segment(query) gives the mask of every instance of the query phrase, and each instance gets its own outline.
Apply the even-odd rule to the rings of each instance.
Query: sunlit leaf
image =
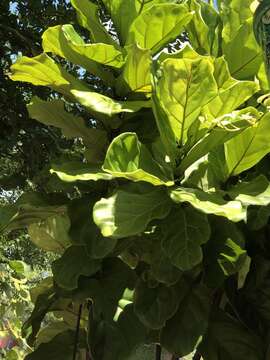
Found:
[[[103,166],[103,170],[115,177],[122,177],[135,181],[143,181],[148,182],[154,185],[165,185],[169,186],[174,185],[172,173],[170,172],[155,161],[146,146],[139,141],[136,133],[123,133],[114,139],[110,145],[107,152]]]

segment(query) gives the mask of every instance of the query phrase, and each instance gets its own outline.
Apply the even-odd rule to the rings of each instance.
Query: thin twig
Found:
[[[80,323],[82,311],[82,303],[79,308],[79,310],[77,320],[76,330],[74,343],[73,360],[76,360],[77,353],[78,349],[79,333],[80,327]]]

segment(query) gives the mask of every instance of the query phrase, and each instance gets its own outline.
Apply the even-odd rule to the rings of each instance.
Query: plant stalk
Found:
[[[80,323],[82,311],[82,303],[79,308],[79,310],[77,320],[76,330],[74,344],[73,356],[73,360],[77,360],[76,359],[78,348],[79,337]]]

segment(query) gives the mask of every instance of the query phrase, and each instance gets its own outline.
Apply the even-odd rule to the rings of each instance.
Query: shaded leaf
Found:
[[[95,222],[100,228],[103,236],[110,236],[118,238],[134,235],[143,232],[151,220],[165,218],[168,214],[171,208],[171,202],[164,189],[158,189],[144,185],[139,187],[137,190],[131,187],[124,190],[118,190],[114,195],[107,199],[103,198],[94,205],[93,212],[93,217]]]
[[[88,72],[98,74],[94,71],[97,66],[97,63],[117,68],[121,68],[124,64],[124,60],[122,52],[112,45],[104,43],[90,44],[85,42],[75,30],[73,26],[68,24],[48,28],[42,35],[43,40],[42,45],[45,52],[51,52],[85,68]],[[100,72],[103,68],[98,69]],[[111,75],[111,82],[113,78]]]
[[[175,287],[167,287],[163,285],[158,286],[154,288],[149,288],[148,284],[143,281],[139,281],[136,285],[134,296],[134,309],[136,314],[145,326],[154,329],[159,329],[163,327],[168,319],[169,319],[176,313],[179,302],[179,298]]]
[[[216,287],[220,285],[225,280],[225,276],[229,276],[238,272],[243,265],[246,259],[245,242],[243,235],[236,225],[226,219],[218,218],[214,218],[211,223],[211,235],[210,239],[204,247],[204,252],[205,274],[207,283],[209,286]]]
[[[92,217],[93,207],[95,201],[95,197],[91,198],[87,197],[82,198],[73,200],[69,205],[67,210],[71,220],[70,235],[72,239],[74,244],[78,244],[85,245],[86,251],[89,257],[93,259],[100,259],[105,257],[113,250],[116,245],[117,241],[116,239],[108,238],[104,238],[101,234],[99,229],[93,221]]]
[[[205,360],[232,360],[236,359],[243,360],[249,359],[250,360],[264,360],[263,345],[261,341],[257,336],[257,335],[250,331],[240,323],[233,318],[226,314],[221,310],[217,310],[211,315],[211,319],[209,323],[209,328],[200,345],[199,350]]]
[[[191,353],[200,341],[207,329],[210,309],[210,300],[209,291],[205,286],[198,284],[200,285],[189,285],[190,289],[186,291],[184,298],[180,304],[177,312],[172,319],[168,320],[161,332],[161,344],[172,353],[182,357]]]
[[[78,280],[81,275],[90,276],[96,273],[100,268],[100,261],[91,259],[87,255],[85,247],[81,246],[70,246],[65,252],[60,259],[56,260],[52,263],[52,269],[55,281],[59,286],[69,290],[75,289],[78,285]]]
[[[172,263],[181,270],[185,271],[191,269],[202,261],[202,254],[201,245],[207,242],[210,236],[210,227],[206,216],[192,208],[188,207],[184,208],[179,207],[174,210],[166,220],[162,229],[163,233],[162,240],[162,247]]]

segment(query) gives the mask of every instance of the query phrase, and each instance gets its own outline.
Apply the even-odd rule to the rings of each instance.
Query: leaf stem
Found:
[[[201,359],[201,355],[197,350],[194,356],[193,355],[193,360],[200,360]]]
[[[80,323],[82,311],[82,304],[80,304],[77,320],[76,330],[74,344],[73,356],[73,360],[77,360],[76,359],[78,348],[79,335]]]

